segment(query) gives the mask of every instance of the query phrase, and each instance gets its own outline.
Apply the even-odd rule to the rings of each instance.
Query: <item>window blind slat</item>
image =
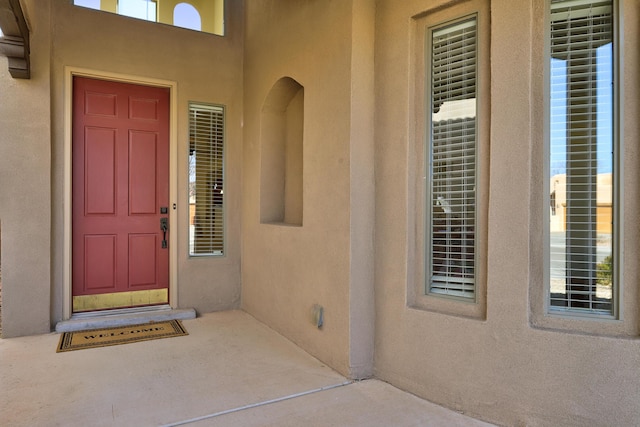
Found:
[[[602,266],[607,258],[611,259],[613,244],[612,225],[614,207],[610,196],[614,193],[612,185],[599,183],[599,177],[612,173],[613,157],[612,117],[613,9],[611,0],[552,0],[550,10],[551,102],[552,104],[550,150],[551,169],[560,174],[551,177],[551,186],[559,183],[561,191],[556,190],[554,204],[562,209],[561,214],[551,209],[550,226],[551,242],[550,251],[550,303],[552,307],[594,313],[611,314],[613,310],[611,286],[611,278],[607,279],[609,288],[603,290]]]
[[[475,298],[475,197],[476,169],[476,132],[475,109],[450,107],[442,120],[435,120],[441,107],[465,100],[476,100],[477,49],[476,18],[472,17],[432,32],[431,67],[431,87],[432,113],[430,147],[430,202],[428,227],[430,234],[430,251],[428,269],[428,292],[467,298]]]
[[[224,255],[224,249],[224,139],[224,108],[217,106],[198,104],[189,104],[190,119],[189,126],[190,153],[189,158],[190,255]]]

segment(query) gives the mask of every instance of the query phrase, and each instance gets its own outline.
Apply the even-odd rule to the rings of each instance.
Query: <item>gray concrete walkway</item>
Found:
[[[182,321],[190,335],[117,346],[57,353],[58,334],[0,340],[0,426],[150,426],[171,425],[206,426],[459,426],[484,426],[488,425],[420,399],[377,380],[351,382],[306,353],[283,337],[242,311],[207,314],[197,319]]]

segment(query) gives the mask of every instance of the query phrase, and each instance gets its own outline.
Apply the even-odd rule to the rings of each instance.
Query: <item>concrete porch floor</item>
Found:
[[[351,382],[309,355],[280,335],[241,310],[208,314],[183,322],[190,335],[116,346],[55,353],[60,334],[7,339],[0,339],[0,426],[152,426],[173,425],[202,426],[424,426],[490,426],[484,423],[420,399],[377,380]]]

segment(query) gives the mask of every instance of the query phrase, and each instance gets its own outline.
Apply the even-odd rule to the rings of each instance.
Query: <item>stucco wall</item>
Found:
[[[55,323],[63,318],[64,278],[65,202],[70,196],[65,189],[65,125],[70,116],[65,112],[67,67],[140,79],[154,79],[175,82],[177,102],[177,196],[177,225],[172,244],[178,245],[177,274],[179,307],[194,307],[199,312],[238,308],[240,299],[240,218],[232,213],[240,209],[242,84],[243,2],[229,2],[226,13],[227,35],[223,37],[128,18],[74,6],[68,1],[41,2],[23,1],[32,33],[31,48],[32,80],[12,80],[6,71],[0,74],[3,91],[0,107],[2,124],[0,206],[2,224],[3,310],[3,333],[8,336],[48,332]],[[226,227],[226,257],[188,257],[188,101],[221,104],[226,107],[226,175],[225,196],[228,212]]]
[[[353,90],[356,66],[366,67],[364,77],[371,74],[373,58],[373,37],[362,37],[360,47],[352,44],[354,21],[357,12],[367,20],[359,31],[373,25],[373,1],[276,1],[248,1],[246,6],[244,151],[243,198],[243,275],[242,307],[345,375],[361,377],[371,372],[373,332],[373,309],[371,268],[373,227],[373,173],[372,102],[364,110],[356,112],[354,104],[373,98],[373,78],[361,79],[361,86]],[[297,226],[260,222],[261,132],[261,111],[271,88],[281,77],[290,77],[304,87],[303,170],[303,225]],[[324,325],[320,330],[312,323],[312,308],[316,303],[324,307]],[[366,131],[359,135],[354,130],[354,116],[357,123],[366,120]],[[361,203],[353,204],[356,183],[362,192]],[[353,223],[359,225],[361,239],[355,240],[351,233]],[[358,140],[361,151],[354,150],[351,139]],[[353,294],[363,289],[365,297],[360,299]]]
[[[9,337],[48,332],[51,288],[51,140],[49,56],[50,38],[49,31],[49,6],[34,0],[22,2],[31,30],[31,80],[13,80],[8,71],[6,57],[0,57],[0,160],[0,218],[2,237],[2,336]]]
[[[241,72],[242,68],[243,12],[242,2],[228,2],[226,13],[226,36],[222,37],[151,23],[69,5],[65,2],[56,2],[52,12],[52,72],[54,123],[53,133],[54,143],[54,248],[59,249],[62,242],[61,218],[63,195],[63,113],[65,66],[77,67],[106,72],[173,81],[177,83],[177,151],[178,177],[177,188],[178,220],[177,241],[171,242],[178,245],[178,302],[180,307],[192,307],[201,312],[235,308],[240,304],[240,221],[236,214],[240,205],[240,186],[242,90]],[[225,200],[227,212],[226,225],[226,257],[188,257],[188,114],[188,101],[219,104],[226,106],[226,139]],[[54,250],[54,321],[59,319],[63,295],[61,293],[62,269],[61,250]]]
[[[454,301],[444,311],[409,307],[407,296],[415,278],[416,248],[416,162],[415,89],[416,22],[433,12],[470,4],[473,0],[255,0],[227,3],[226,37],[200,34],[75,7],[64,1],[23,0],[32,31],[32,80],[19,82],[0,71],[0,208],[3,290],[2,324],[4,336],[42,333],[63,316],[64,175],[65,66],[178,82],[178,280],[180,305],[206,311],[238,307],[242,272],[242,307],[345,375],[364,377],[371,374],[422,397],[473,416],[504,425],[635,425],[640,417],[640,317],[638,313],[640,230],[635,214],[640,208],[640,90],[639,71],[640,7],[637,0],[622,0],[624,23],[624,244],[622,320],[609,322],[548,319],[542,308],[543,225],[542,180],[543,107],[542,26],[543,2],[536,0],[491,0],[489,66],[489,128],[486,231],[482,245],[485,252],[486,297],[480,316],[455,315]],[[187,151],[187,104],[189,100],[227,105],[227,257],[221,258],[188,258]],[[281,77],[291,77],[304,87],[303,158],[303,222],[301,226],[260,223],[261,111],[268,92]],[[311,322],[314,304],[324,306],[324,325],[320,330]]]
[[[623,321],[585,324],[561,320],[551,326],[533,321],[541,309],[542,266],[543,257],[542,216],[542,118],[543,89],[540,50],[543,2],[524,0],[491,0],[490,160],[487,250],[486,319],[470,318],[408,307],[406,296],[415,260],[411,243],[414,223],[412,155],[414,144],[423,142],[412,140],[412,62],[412,19],[436,8],[462,2],[414,0],[407,1],[381,0],[377,2],[376,43],[376,323],[375,375],[427,399],[483,419],[505,425],[591,425],[636,425],[640,417],[640,345],[637,318],[639,272],[637,268],[638,232],[636,217],[639,196],[638,131],[639,88],[637,51],[639,4],[634,0],[622,0],[626,43],[624,49],[625,238]]]

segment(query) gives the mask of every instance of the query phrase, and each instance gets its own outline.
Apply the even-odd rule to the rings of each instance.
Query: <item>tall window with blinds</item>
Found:
[[[475,235],[476,213],[476,191],[477,169],[476,164],[477,130],[476,114],[477,44],[477,17],[473,15],[428,32],[430,52],[430,85],[429,132],[426,164],[428,165],[427,187],[426,228],[428,234],[426,288],[427,293],[451,296],[474,300],[476,283],[476,242]]]
[[[190,255],[194,256],[209,255],[224,255],[224,232],[225,228],[224,189],[224,108],[220,106],[191,103],[189,107],[189,240]]]
[[[614,36],[613,1],[550,0],[549,84],[550,88],[548,165],[549,169],[549,220],[548,225],[549,247],[549,310],[581,314],[616,316],[615,300],[618,284],[615,265],[617,261],[616,238],[618,206],[617,191],[619,168],[615,133]]]

